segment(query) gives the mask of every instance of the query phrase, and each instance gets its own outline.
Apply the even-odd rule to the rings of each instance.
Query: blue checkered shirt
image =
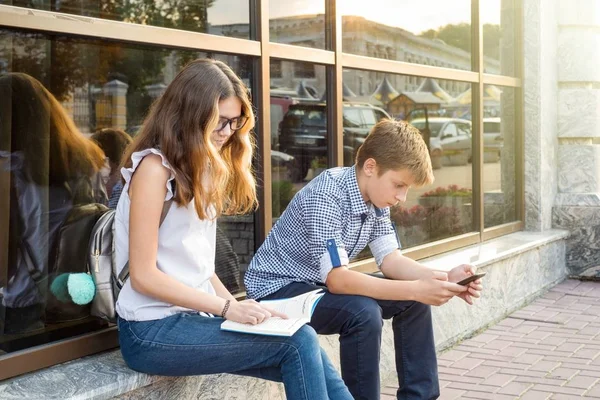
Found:
[[[401,247],[390,219],[389,208],[379,209],[363,201],[359,188],[354,167],[340,167],[327,170],[314,179],[296,194],[252,259],[244,280],[248,296],[252,298],[262,298],[293,282],[325,283],[328,274],[333,268],[346,265],[364,249],[368,244],[378,266],[382,264],[384,257]]]

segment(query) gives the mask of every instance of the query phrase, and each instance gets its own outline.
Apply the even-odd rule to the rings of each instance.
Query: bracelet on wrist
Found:
[[[224,307],[221,313],[221,317],[224,318],[225,318],[227,312],[230,306],[230,299],[226,300]]]

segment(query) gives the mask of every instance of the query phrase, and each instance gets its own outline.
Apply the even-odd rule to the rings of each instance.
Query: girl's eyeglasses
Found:
[[[216,131],[222,131],[229,124],[232,133],[242,129],[247,122],[249,118],[243,115],[238,117],[230,119],[225,118],[220,116],[217,126]]]

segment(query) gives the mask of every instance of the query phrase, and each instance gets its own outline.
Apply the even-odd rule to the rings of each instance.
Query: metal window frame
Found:
[[[315,49],[269,42],[269,0],[250,0],[250,39],[240,39],[152,26],[134,24],[67,14],[0,5],[0,28],[26,30],[44,33],[110,40],[142,45],[189,49],[253,57],[253,82],[255,102],[260,117],[270,114],[270,59],[307,62],[326,66],[326,84],[329,140],[332,145],[328,153],[330,166],[343,165],[342,132],[342,75],[344,69],[356,69],[472,83],[473,89],[473,103],[474,129],[481,133],[483,129],[483,108],[481,103],[485,83],[515,88],[516,110],[515,141],[518,152],[516,156],[516,185],[517,221],[484,229],[483,213],[482,170],[483,150],[482,135],[474,133],[473,184],[475,202],[473,232],[406,249],[403,254],[414,259],[420,259],[487,240],[523,229],[524,207],[524,187],[523,118],[522,114],[523,98],[522,82],[523,72],[522,40],[523,0],[515,0],[515,55],[518,61],[515,77],[483,73],[483,38],[480,5],[482,0],[472,0],[471,17],[472,63],[471,71],[424,65],[344,53],[342,46],[342,19],[337,0],[325,0],[325,25],[326,49]],[[0,380],[119,346],[115,327],[0,356]],[[258,151],[255,165],[259,184],[258,195],[261,207],[255,214],[255,243],[262,243],[272,226],[272,218],[270,118],[259,118],[255,129]],[[377,268],[372,258],[354,263],[350,266],[358,271],[373,272]],[[0,232],[0,245],[4,245],[7,234]],[[0,211],[4,217],[9,210],[3,205]],[[7,263],[3,255],[0,259],[0,268]],[[243,298],[246,293],[239,293],[236,297]]]

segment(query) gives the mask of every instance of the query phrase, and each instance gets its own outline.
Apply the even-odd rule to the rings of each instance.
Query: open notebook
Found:
[[[301,295],[286,299],[272,300],[264,300],[259,303],[282,313],[288,316],[288,320],[277,317],[272,317],[261,323],[256,325],[244,324],[227,320],[221,324],[221,330],[255,334],[281,336],[291,336],[303,325],[309,322],[315,307],[318,302],[324,294],[323,290],[319,289]]]

